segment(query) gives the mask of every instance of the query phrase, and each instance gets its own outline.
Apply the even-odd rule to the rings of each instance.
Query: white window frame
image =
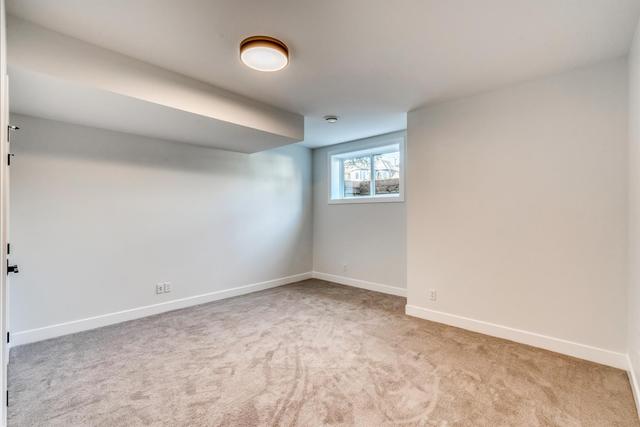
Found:
[[[342,147],[331,150],[327,153],[327,158],[328,204],[334,204],[380,203],[390,203],[404,202],[405,198],[405,170],[406,164],[405,160],[406,140],[405,132],[384,135],[346,144]],[[341,155],[356,156],[360,154],[373,156],[378,153],[375,149],[397,144],[399,148],[400,161],[399,194],[395,195],[390,194],[366,196],[346,197],[343,196],[344,186],[344,172],[342,168],[342,162],[334,162],[334,157]],[[371,164],[370,179],[371,181],[370,190],[375,193],[375,165],[372,158]],[[337,175],[337,179],[333,178]]]

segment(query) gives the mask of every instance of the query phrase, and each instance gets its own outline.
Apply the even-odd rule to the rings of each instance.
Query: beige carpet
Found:
[[[12,349],[9,374],[10,395],[9,426],[132,426],[136,425],[179,426],[287,426],[347,425],[370,426],[639,426],[626,372],[403,315],[405,299],[311,280],[300,283]]]

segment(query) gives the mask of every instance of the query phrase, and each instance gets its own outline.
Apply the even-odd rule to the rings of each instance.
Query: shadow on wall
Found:
[[[297,179],[295,162],[292,156],[302,156],[307,148],[296,145],[286,146],[252,154],[239,153],[194,145],[72,124],[15,114],[11,116],[11,123],[22,128],[14,139],[20,143],[20,152],[43,154],[53,157],[73,157],[98,162],[128,163],[149,168],[164,169],[173,169],[194,172],[212,173],[219,175],[241,171],[247,176],[262,177],[267,173],[271,178],[278,177],[288,181]],[[27,122],[32,119],[45,122],[51,131],[44,135],[30,129]]]

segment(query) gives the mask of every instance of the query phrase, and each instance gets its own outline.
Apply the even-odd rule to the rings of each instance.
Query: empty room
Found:
[[[548,426],[639,427],[640,379],[640,0],[0,0],[0,343],[0,426],[434,426]]]

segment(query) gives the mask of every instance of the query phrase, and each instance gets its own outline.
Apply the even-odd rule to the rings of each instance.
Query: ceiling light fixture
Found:
[[[324,119],[329,123],[336,123],[338,121],[338,117],[334,115],[329,115],[324,117]]]
[[[243,40],[240,45],[240,57],[242,62],[250,68],[260,71],[269,72],[278,71],[286,67],[289,62],[289,54],[287,46],[281,41],[271,37],[265,36],[252,36]]]

